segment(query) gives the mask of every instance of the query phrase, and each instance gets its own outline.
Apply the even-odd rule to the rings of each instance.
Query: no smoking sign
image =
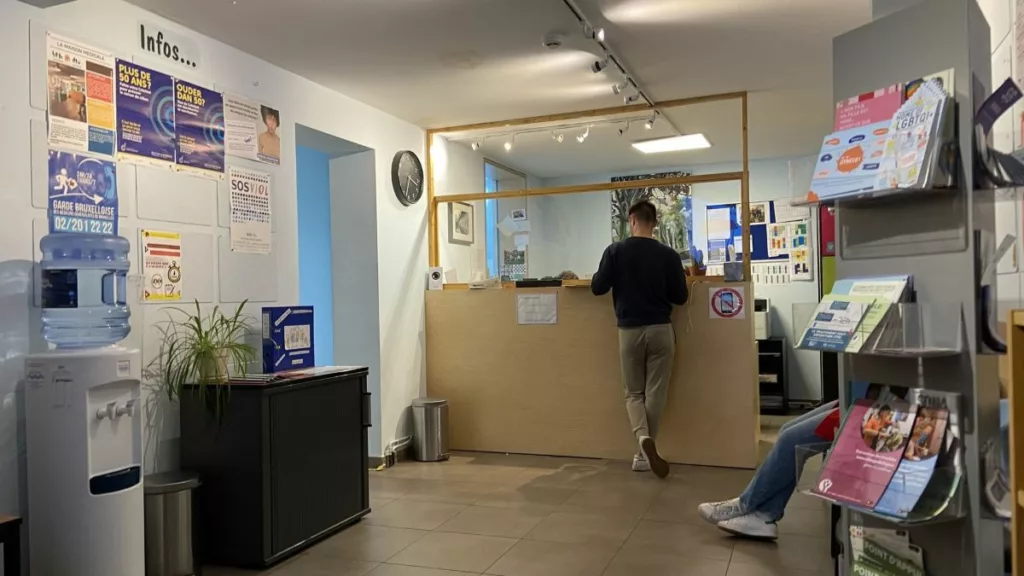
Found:
[[[744,287],[735,288],[727,287],[710,287],[709,310],[709,317],[712,319],[740,319],[745,318],[745,312]]]

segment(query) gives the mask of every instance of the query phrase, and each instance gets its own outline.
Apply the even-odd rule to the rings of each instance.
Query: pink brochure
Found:
[[[915,407],[905,402],[893,399],[881,403],[863,399],[857,401],[851,408],[833,448],[826,461],[813,492],[829,499],[869,509],[874,508],[885,491],[900,463],[909,438],[916,414]]]
[[[834,128],[836,132],[889,120],[894,116],[903,103],[903,86],[899,84],[840,101],[836,105]]]

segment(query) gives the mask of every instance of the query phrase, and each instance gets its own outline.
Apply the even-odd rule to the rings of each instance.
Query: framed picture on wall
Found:
[[[527,221],[527,213],[525,208],[518,208],[520,209],[515,209],[511,211],[511,219],[514,221]]]
[[[470,245],[474,244],[474,239],[475,217],[474,208],[471,204],[458,202],[450,202],[449,207],[448,219],[449,227],[449,242],[453,244]]]

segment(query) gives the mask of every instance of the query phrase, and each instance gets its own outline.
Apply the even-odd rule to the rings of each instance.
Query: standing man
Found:
[[[657,224],[657,210],[651,202],[644,200],[633,203],[628,214],[631,237],[608,247],[603,254],[598,271],[592,279],[592,292],[596,295],[603,295],[611,291],[619,330],[620,357],[625,390],[626,409],[641,451],[633,457],[633,471],[652,471],[661,479],[669,474],[669,465],[658,453],[655,441],[661,416],[666,400],[674,360],[675,336],[671,321],[672,306],[686,304],[688,292],[680,255],[654,238],[654,230]]]

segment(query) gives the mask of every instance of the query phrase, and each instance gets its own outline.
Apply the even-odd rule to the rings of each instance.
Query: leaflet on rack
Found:
[[[828,499],[870,509],[874,508],[885,491],[899,464],[908,442],[917,410],[915,405],[896,399],[884,401],[874,401],[863,399],[854,403],[845,419],[835,444],[826,461],[813,492]]]
[[[935,461],[932,476],[913,510],[915,517],[929,518],[939,515],[951,504],[960,486],[962,474],[962,444],[960,420],[959,414],[961,398],[960,394],[939,392],[925,389],[913,389],[912,400],[924,407],[945,410],[948,415],[945,434],[941,444],[941,448]]]
[[[925,188],[929,182],[928,178],[938,150],[941,145],[939,134],[942,130],[941,121],[949,98],[938,81],[933,80],[924,84],[911,98],[907,100],[892,119],[889,129],[889,135],[880,164],[875,189],[882,190],[902,188]]]
[[[852,524],[849,529],[852,560],[855,574],[879,574],[885,576],[915,574],[923,574],[924,566],[922,549],[912,544],[907,531],[903,529],[870,528]]]
[[[825,137],[818,157],[810,187],[809,200],[821,200],[840,197],[863,192],[869,192],[875,189],[881,161],[889,138],[891,119],[864,126],[836,132]]]
[[[875,509],[877,512],[905,519],[913,510],[931,480],[942,444],[949,415],[948,410],[940,407],[929,407],[922,404],[923,398],[917,398],[918,412],[907,448],[894,476]]]
[[[824,297],[818,305],[812,318],[802,336],[799,348],[841,352],[846,349],[868,310],[874,304],[875,298],[862,296],[845,296],[829,295]]]
[[[891,304],[902,301],[908,292],[907,288],[913,278],[908,275],[888,276],[853,278],[839,280],[833,286],[832,295],[867,297],[872,298],[873,305],[867,311],[859,329],[854,332],[844,352],[853,353],[860,352],[883,321],[890,310]]]

